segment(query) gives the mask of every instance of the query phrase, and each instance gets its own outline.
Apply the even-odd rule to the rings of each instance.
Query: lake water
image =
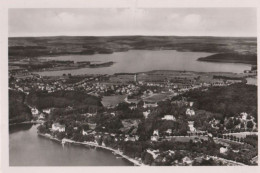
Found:
[[[126,160],[121,158],[117,159],[115,155],[110,151],[99,149],[89,148],[84,146],[66,145],[64,147],[59,143],[37,135],[37,126],[30,124],[16,125],[10,127],[9,144],[9,162],[10,166],[129,166],[134,165]]]
[[[109,67],[95,68],[86,68],[70,70],[50,71],[38,72],[38,74],[45,76],[53,76],[71,73],[72,75],[89,74],[111,74],[125,72],[133,73],[138,72],[143,72],[155,70],[172,70],[189,71],[212,72],[231,72],[240,73],[251,68],[251,66],[246,64],[228,63],[217,63],[197,61],[197,59],[201,57],[205,57],[212,54],[211,53],[195,52],[180,52],[173,50],[132,50],[125,52],[116,52],[112,54],[106,54],[84,55],[74,55],[51,57],[43,57],[43,59],[58,60],[74,60],[75,62],[80,61],[86,61],[105,62],[112,61],[116,63]]]

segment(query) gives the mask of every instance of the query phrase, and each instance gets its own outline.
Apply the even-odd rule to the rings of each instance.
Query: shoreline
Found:
[[[50,134],[46,134],[38,133],[38,135],[55,141],[60,142],[63,146],[65,143],[78,144],[85,145],[89,146],[96,147],[108,150],[115,154],[120,156],[125,159],[134,164],[134,166],[144,166],[144,164],[139,162],[138,160],[131,158],[123,154],[121,151],[113,149],[113,148],[108,147],[96,144],[97,143],[91,142],[77,142],[69,139],[63,138],[65,139],[60,140],[56,138],[51,136]]]
[[[40,124],[43,122],[37,121],[23,121],[25,122],[13,123],[9,124],[9,126],[17,125],[26,124]]]

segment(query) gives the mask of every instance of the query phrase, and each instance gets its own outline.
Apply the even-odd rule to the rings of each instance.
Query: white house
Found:
[[[39,113],[38,109],[36,108],[31,108],[31,111],[33,115],[38,115]]]
[[[176,118],[172,115],[163,115],[165,116],[161,119],[163,120],[167,120],[176,121]]]
[[[194,103],[195,102],[189,102],[190,107],[192,107]]]
[[[58,123],[54,123],[53,125],[52,123],[52,130],[54,131],[65,132],[65,125],[62,125]]]
[[[160,136],[151,136],[151,141],[158,141],[159,137]]]
[[[132,105],[128,107],[132,110],[135,110],[137,107],[137,105]]]
[[[195,111],[189,108],[187,108],[186,111],[186,115],[193,116],[195,115]]]
[[[243,112],[240,114],[242,118],[240,118],[244,121],[246,121],[248,116],[249,115],[245,112]]]
[[[148,118],[149,114],[150,114],[150,110],[149,110],[145,112],[143,112],[144,117],[147,118]]]
[[[143,108],[144,106],[144,108],[153,107],[157,107],[158,106],[157,102],[144,102]]]
[[[42,111],[45,113],[50,114],[51,110],[52,109],[43,109]]]
[[[136,137],[134,135],[133,137],[127,136],[124,141],[136,141]],[[138,137],[138,139],[139,139],[139,138]]]
[[[194,127],[194,121],[188,121],[188,125],[190,130],[190,132],[196,132],[196,129]]]
[[[182,160],[182,162],[186,164],[191,165],[193,161],[188,157],[186,155]]]
[[[154,130],[153,135],[155,135],[159,136],[159,131],[158,130]]]
[[[169,129],[165,132],[168,134],[172,134],[172,129]]]
[[[220,149],[220,153],[223,154],[225,154],[228,150],[228,148],[226,147],[221,147]]]
[[[82,131],[82,135],[88,135],[88,132],[84,130]]]
[[[45,115],[42,113],[41,113],[38,118],[40,120],[44,120],[45,119]]]

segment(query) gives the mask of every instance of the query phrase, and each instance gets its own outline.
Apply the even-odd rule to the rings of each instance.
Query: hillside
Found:
[[[24,103],[25,95],[23,93],[11,90],[9,90],[9,124],[16,123],[24,122],[25,121],[30,121],[32,118],[32,116],[30,108]]]
[[[97,97],[86,94],[84,92],[76,91],[57,91],[52,93],[38,92],[33,92],[28,95],[27,102],[31,105],[35,106],[39,109],[54,108],[65,108],[69,106],[72,107],[77,107],[88,106],[88,107],[92,106],[96,107],[100,107],[102,106],[101,99]]]
[[[256,54],[247,54],[229,53],[220,53],[222,54],[217,54],[211,55],[207,57],[200,58],[197,60],[202,61],[212,62],[229,63],[243,63],[248,64],[257,65],[257,58]]]
[[[219,113],[223,115],[226,117],[238,116],[241,112],[246,112],[250,114],[257,119],[257,87],[252,85],[240,84],[235,84],[225,87],[215,87],[211,88],[207,91],[191,91],[184,94],[183,96],[194,102],[194,105],[197,109],[204,110],[215,113]]]

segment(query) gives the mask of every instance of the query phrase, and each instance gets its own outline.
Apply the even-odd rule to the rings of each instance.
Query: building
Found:
[[[44,120],[45,118],[45,114],[43,113],[41,113],[38,118],[40,120]]]
[[[241,115],[241,119],[244,121],[246,121],[248,116],[249,115],[245,112],[243,112],[239,115]]]
[[[164,120],[176,121],[176,118],[172,115],[163,115],[165,116],[161,119]]]
[[[225,154],[228,150],[228,148],[226,147],[221,147],[220,149],[220,153],[223,154]]]
[[[194,121],[188,121],[188,126],[190,130],[190,132],[196,132],[196,130],[194,126]]]
[[[137,78],[137,74],[135,74],[134,77],[134,82],[138,82]]]
[[[36,108],[31,108],[32,115],[38,115],[39,113],[38,109]]]
[[[135,110],[137,107],[137,105],[135,104],[128,107],[132,110]]]
[[[52,124],[52,130],[54,131],[65,132],[65,125],[61,125],[60,123],[56,123]]]
[[[188,156],[185,156],[182,160],[183,164],[192,165],[192,161],[193,162]]]
[[[135,135],[136,136],[128,136],[123,140],[126,141],[134,141],[132,142],[137,141],[139,140],[139,136]]]
[[[166,132],[167,134],[171,135],[172,133],[172,129],[168,129]]]
[[[157,102],[149,102],[145,101],[143,106],[144,108],[153,107],[157,107],[158,106]]]
[[[153,135],[159,136],[159,131],[158,130],[154,130]]]
[[[159,137],[160,136],[151,136],[151,141],[158,141]]]
[[[42,111],[45,113],[50,114],[51,110],[52,109],[43,109]]]
[[[149,110],[145,112],[143,112],[143,114],[146,120],[147,117],[148,119],[149,113],[150,115],[150,110]]]
[[[186,115],[193,116],[195,115],[195,111],[189,108],[187,108],[186,111]]]

